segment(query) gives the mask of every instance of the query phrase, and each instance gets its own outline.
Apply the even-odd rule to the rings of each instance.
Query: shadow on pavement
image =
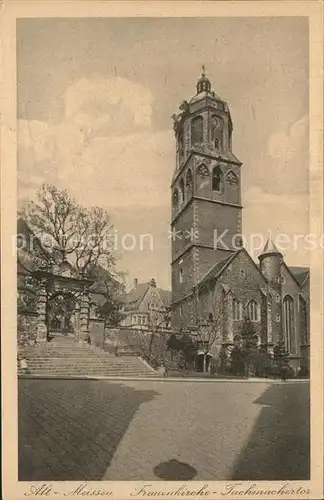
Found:
[[[286,383],[284,384],[273,384],[267,388],[261,397],[254,401],[254,404],[264,405],[248,441],[235,464],[230,479],[234,480],[310,480],[310,399],[308,383],[292,384]]]
[[[188,464],[183,462],[179,462],[178,460],[174,459],[169,460],[161,463],[154,468],[154,474],[158,477],[163,480],[169,480],[178,481],[182,480],[186,481],[194,478],[197,474],[197,470]]]
[[[121,383],[110,383],[106,381],[72,380],[26,380],[19,380],[19,390],[18,413],[19,418],[18,435],[19,459],[18,476],[20,481],[57,480],[101,480],[113,456],[118,445],[140,405],[153,399],[158,393],[151,390],[136,390]]]

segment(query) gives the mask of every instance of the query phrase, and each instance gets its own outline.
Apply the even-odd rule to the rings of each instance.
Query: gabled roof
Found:
[[[287,266],[289,270],[294,276],[295,278],[301,286],[305,283],[306,280],[309,276],[309,269],[308,267],[288,266]]]
[[[228,265],[233,261],[236,256],[240,251],[241,250],[238,250],[227,257],[221,261],[217,263],[203,276],[199,282],[199,285],[202,285],[203,283],[207,283],[210,279],[215,278],[217,278]]]
[[[164,290],[159,288],[157,289],[162,301],[165,306],[165,307],[169,307],[171,303],[171,291],[167,290]]]
[[[137,308],[141,302],[143,300],[151,285],[149,281],[145,283],[138,283],[136,287],[132,289],[125,295],[124,302],[127,307]],[[171,293],[170,291],[155,287],[165,307],[168,307],[171,303]]]
[[[300,273],[295,273],[291,270],[293,269],[297,269],[293,267],[292,268],[288,266],[283,260],[281,265],[285,268],[292,278],[296,283],[298,285],[301,287],[302,285],[300,279],[297,279],[297,275]]]
[[[141,302],[149,288],[149,283],[138,283],[136,287],[136,288],[131,289],[126,295],[125,293],[125,304],[126,304],[130,305],[131,303],[135,307]]]
[[[265,283],[267,283],[266,279],[259,268],[245,248],[241,248],[232,254],[215,265],[199,282],[199,286],[207,282],[212,279],[218,279],[230,264],[230,263],[234,261],[241,252],[245,253],[260,275]]]

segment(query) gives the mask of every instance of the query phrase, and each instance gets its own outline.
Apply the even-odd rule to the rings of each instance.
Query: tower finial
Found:
[[[205,72],[205,64],[203,64],[202,67],[202,73],[197,83],[197,94],[206,91],[210,92],[211,90],[211,84],[208,78],[206,77]]]

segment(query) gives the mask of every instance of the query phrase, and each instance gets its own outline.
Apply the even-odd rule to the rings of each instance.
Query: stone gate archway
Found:
[[[50,337],[51,323],[53,316],[50,312],[53,307],[54,302],[56,298],[61,297],[61,312],[68,311],[67,316],[74,319],[75,323],[73,327],[75,340],[82,342],[87,342],[89,337],[89,288],[93,282],[84,278],[78,278],[43,272],[38,272],[37,277],[39,284],[37,295],[37,310],[38,314],[37,327],[37,334],[36,338],[37,342],[44,342],[48,341]],[[71,302],[73,306],[71,311]]]

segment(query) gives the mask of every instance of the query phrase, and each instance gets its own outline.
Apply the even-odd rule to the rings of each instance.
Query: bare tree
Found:
[[[107,268],[115,263],[112,241],[112,226],[110,217],[106,210],[100,207],[85,208],[79,205],[67,190],[61,190],[52,185],[43,184],[38,191],[36,201],[28,201],[23,214],[24,218],[46,250],[46,258],[51,265],[59,264],[70,258],[79,273],[86,275],[91,267],[100,264]]]
[[[26,230],[31,231],[29,251],[24,253],[22,261],[26,262],[27,257],[32,263],[31,268],[55,272],[55,268],[64,262],[68,261],[76,276],[89,278],[94,281],[96,286],[100,283],[103,295],[105,295],[106,301],[100,311],[101,316],[112,324],[119,324],[122,318],[120,313],[123,288],[122,281],[114,272],[115,254],[113,247],[113,228],[110,217],[107,211],[100,207],[86,208],[77,203],[67,190],[62,190],[53,185],[43,184],[37,192],[36,200],[28,202],[19,216],[26,224]],[[18,260],[21,253],[18,251]]]
[[[207,373],[207,362],[208,354],[217,341],[221,341],[222,337],[225,320],[223,301],[228,292],[223,296],[219,293],[217,293],[216,288],[206,290],[204,285],[196,285],[188,299],[188,308],[192,313],[192,317],[190,322],[181,312],[178,331],[181,333],[186,331],[190,331],[192,336],[203,352],[203,372]]]
[[[141,346],[142,354],[147,361],[155,367],[157,367],[165,356],[165,351],[167,347],[166,330],[168,328],[170,321],[170,312],[169,308],[159,308],[153,307],[148,303],[147,324],[142,326],[138,333]],[[154,350],[154,346],[158,348],[158,355]]]

